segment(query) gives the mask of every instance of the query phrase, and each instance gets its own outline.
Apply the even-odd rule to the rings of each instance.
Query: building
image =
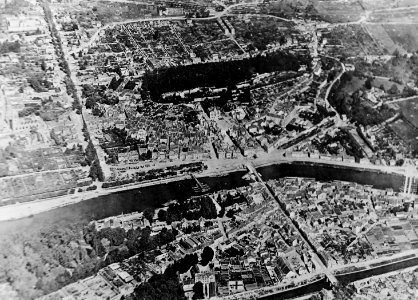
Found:
[[[207,299],[216,296],[216,287],[215,274],[212,272],[204,272],[202,273],[196,273],[195,276],[195,283],[200,282],[198,281],[202,282],[203,286],[203,292],[205,299]]]

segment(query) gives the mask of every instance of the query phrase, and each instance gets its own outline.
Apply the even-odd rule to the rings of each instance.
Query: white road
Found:
[[[384,102],[385,104],[389,104],[401,102],[412,100],[416,99],[417,100],[418,100],[418,96],[417,95],[415,96],[408,97],[396,99],[391,101],[385,102]]]

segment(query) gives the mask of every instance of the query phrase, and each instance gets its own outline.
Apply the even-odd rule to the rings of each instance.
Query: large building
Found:
[[[203,292],[205,299],[208,299],[212,297],[216,296],[216,287],[215,274],[212,272],[205,272],[201,273],[196,273],[195,276],[195,283],[200,281],[203,285]]]

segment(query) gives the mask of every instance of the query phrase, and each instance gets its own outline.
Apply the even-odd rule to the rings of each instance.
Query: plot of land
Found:
[[[416,0],[400,0],[396,1],[390,0],[362,0],[362,4],[365,8],[369,10],[380,9],[386,9],[393,8],[406,7],[418,5]]]
[[[315,7],[316,9],[323,18],[330,22],[348,22],[357,21],[364,15],[364,11],[358,1],[353,1],[345,3],[338,1],[320,1]]]
[[[398,105],[400,110],[403,114],[414,126],[418,128],[418,97],[415,99],[407,101],[399,102],[396,104]]]
[[[394,42],[396,44],[402,46],[406,50],[410,52],[414,52],[418,50],[418,25],[403,25],[397,24],[399,25],[385,25],[383,26],[385,30],[390,37]]]
[[[405,6],[405,9],[391,10],[380,11],[372,13],[369,18],[368,21],[379,23],[388,23],[411,24],[417,23],[418,11],[418,7],[414,7],[410,8]]]
[[[404,51],[402,47],[396,45],[389,35],[388,34],[382,25],[373,25],[369,24],[365,26],[366,29],[373,38],[380,43],[383,48],[386,49],[387,53],[392,54],[396,49],[400,48],[400,50]]]
[[[409,101],[405,101],[396,103],[402,113],[404,117],[396,122],[392,123],[390,126],[401,138],[409,143],[415,153],[418,153],[418,96],[417,98]]]
[[[131,3],[122,3],[108,2],[105,1],[101,2],[97,2],[93,9],[98,19],[103,23],[127,20],[128,19],[133,19],[142,17],[147,14],[156,16],[158,14],[157,7],[152,5],[148,5]]]
[[[388,126],[403,140],[409,144],[412,149],[415,153],[418,151],[418,130],[408,122],[404,119],[400,119]]]
[[[325,33],[322,35],[328,39],[328,44],[327,48],[330,55],[334,55],[343,54],[350,57],[354,57],[368,55],[380,55],[384,54],[384,49],[380,45],[380,44],[366,29],[359,25],[351,25],[349,26],[337,26],[333,28],[329,33]],[[333,45],[342,45],[342,47],[333,47]]]
[[[382,84],[386,90],[390,89],[393,84],[395,84],[398,88],[398,90],[402,91],[404,87],[404,85],[399,84],[389,80],[389,78],[377,77],[375,77],[372,82],[372,85],[375,87],[380,88]]]

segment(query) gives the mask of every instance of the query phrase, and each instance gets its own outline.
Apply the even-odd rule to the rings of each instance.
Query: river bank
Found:
[[[0,208],[0,233],[5,232],[4,228],[13,231],[26,224],[46,223],[41,219],[51,219],[61,223],[61,219],[77,222],[77,219],[89,221],[114,215],[136,211],[141,211],[148,207],[158,207],[171,200],[192,195],[194,182],[185,176],[168,179],[109,189],[104,189],[81,194],[77,197],[71,196],[20,204],[12,206]],[[318,180],[338,180],[351,181],[376,187],[381,189],[390,188],[397,190],[403,186],[403,176],[399,175],[353,168],[346,168],[336,167],[331,165],[301,162],[281,162],[257,168],[264,180],[277,179],[283,177],[312,177]],[[224,188],[235,188],[248,183],[241,178],[246,173],[241,162],[236,162],[234,166],[214,167],[198,175],[199,181],[208,185],[212,191]],[[7,225],[13,223],[16,227]]]
[[[104,188],[98,187],[98,189],[91,191],[85,191],[80,193],[70,194],[52,198],[20,203],[12,205],[0,207],[0,222],[24,218],[33,216],[37,214],[63,207],[70,205],[79,203],[79,202],[120,192],[134,190],[157,185],[162,185],[173,182],[187,180],[191,175],[183,175],[164,179],[154,180],[145,182],[135,183],[108,188]],[[219,168],[215,168],[203,171],[204,172],[195,175],[199,178],[210,177],[217,177],[226,175],[235,171],[239,172],[244,170],[243,166],[242,168],[229,166],[230,167]]]
[[[305,295],[310,294],[321,291],[323,289],[330,289],[331,287],[326,277],[324,277],[319,280],[312,282],[302,286],[278,292],[279,293],[264,295],[258,298],[264,300],[280,300],[293,298],[298,297]]]
[[[404,177],[403,175],[374,170],[366,168],[356,168],[340,165],[336,166],[332,165],[308,162],[294,162],[290,163],[283,163],[256,167],[263,180],[278,179],[284,177],[305,177],[314,178],[320,181],[331,181],[336,180],[354,182],[364,185],[370,185],[378,189],[384,189],[391,188],[398,192],[403,187],[404,181]]]
[[[259,160],[251,161],[265,180],[288,176],[307,177],[312,177],[318,180],[334,180],[353,181],[362,184],[369,184],[381,189],[392,188],[397,191],[402,187],[403,179],[403,175],[387,171],[383,171],[375,166],[367,166],[353,165],[323,161],[321,163],[301,160],[290,161],[283,159],[274,162],[260,158]],[[165,184],[178,181],[186,180],[189,176],[185,175],[166,179],[137,183],[105,189],[100,187],[96,190],[36,201],[26,202],[8,206],[0,207],[0,221],[6,221],[28,217],[52,210],[79,203],[80,202],[124,191],[132,191],[146,187]],[[210,164],[209,169],[195,175],[199,178],[223,176],[239,171],[244,171],[243,161],[230,161],[227,163]],[[370,176],[379,180],[370,180]],[[335,170],[344,170],[341,172],[335,172]],[[279,174],[277,177],[273,174]]]

